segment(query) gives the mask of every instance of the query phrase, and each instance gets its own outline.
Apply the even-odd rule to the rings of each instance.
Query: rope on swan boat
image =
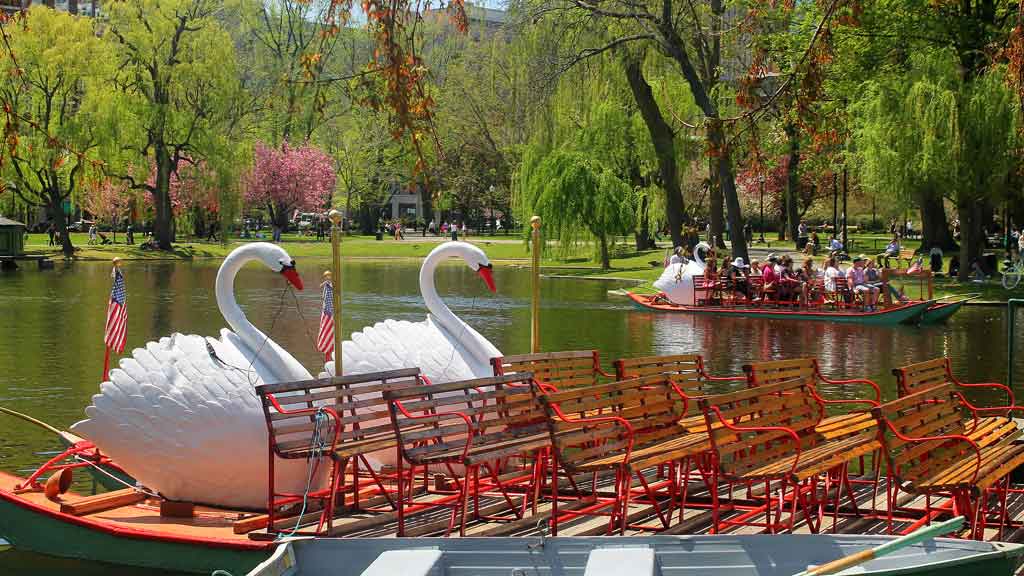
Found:
[[[328,430],[332,425],[323,407],[318,407],[314,417],[315,424],[310,443],[310,452],[307,458],[307,473],[306,484],[303,492],[302,505],[296,520],[296,524],[289,533],[279,533],[275,540],[279,540],[293,536],[300,530],[308,505],[308,499],[312,483],[322,457],[326,449],[325,440]],[[333,481],[330,489],[333,490]],[[328,512],[333,515],[333,510]]]
[[[285,296],[292,287],[286,286],[281,293],[277,310],[274,315],[269,330],[264,334],[264,338],[260,345],[251,358],[247,367],[243,369],[238,366],[234,365],[220,357],[209,341],[204,338],[204,342],[209,356],[215,361],[227,367],[235,370],[244,374],[250,386],[255,387],[256,383],[252,379],[252,368],[257,357],[258,358],[269,340],[278,320],[283,312],[285,303]]]

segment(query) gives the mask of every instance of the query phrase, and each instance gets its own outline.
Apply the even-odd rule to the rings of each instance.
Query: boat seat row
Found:
[[[493,358],[494,377],[433,385],[415,369],[259,386],[270,438],[272,483],[267,526],[278,526],[275,516],[310,498],[322,501],[317,533],[331,533],[333,512],[340,504],[358,510],[360,494],[374,489],[397,515],[399,535],[405,534],[405,518],[428,508],[450,507],[447,532],[465,533],[467,519],[520,520],[547,495],[552,535],[557,533],[559,523],[580,515],[608,516],[608,531],[668,529],[677,509],[682,520],[692,471],[704,481],[711,499],[712,532],[737,524],[760,526],[770,532],[790,530],[800,509],[812,530],[819,530],[826,508],[831,508],[834,527],[842,491],[858,514],[849,473],[850,463],[859,460],[862,474],[869,455],[876,475],[884,462],[888,471],[886,508],[890,527],[906,513],[897,503],[898,492],[950,496],[951,510],[972,517],[975,536],[985,531],[987,497],[996,492],[1005,500],[1008,474],[1024,461],[1016,425],[1004,415],[991,418],[964,398],[945,361],[944,378],[906,366],[897,375],[911,393],[883,404],[879,385],[868,379],[827,379],[813,358],[754,363],[744,366],[744,376],[716,377],[708,375],[699,354],[638,358],[615,361],[615,375],[602,371],[597,351],[574,351]],[[280,493],[273,488],[273,458],[331,458],[329,486],[303,494]],[[720,502],[720,484],[747,486],[749,502],[753,485],[763,482],[764,490],[747,509]],[[386,480],[369,466],[368,453],[395,453],[397,471]],[[418,493],[429,492],[428,473],[445,473],[452,483],[417,502],[414,475],[421,471],[425,480]],[[650,506],[659,523],[640,526],[630,519],[630,502]],[[596,488],[604,472],[614,477],[612,490]],[[941,513],[928,504],[925,517]],[[866,392],[850,399],[853,387]],[[779,512],[789,507],[788,524]],[[591,476],[589,490],[580,476]],[[1005,510],[996,520],[1004,526]],[[482,505],[483,494],[493,503]]]

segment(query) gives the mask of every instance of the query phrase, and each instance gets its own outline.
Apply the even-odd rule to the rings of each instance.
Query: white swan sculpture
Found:
[[[424,321],[418,323],[388,319],[355,332],[342,345],[343,373],[348,374],[367,373],[409,367],[418,367],[435,384],[493,375],[490,359],[501,355],[500,351],[485,338],[455,315],[441,299],[435,289],[434,274],[439,263],[448,257],[458,257],[479,274],[491,291],[495,291],[490,262],[482,250],[469,243],[453,241],[443,243],[431,251],[423,262],[419,276],[420,290],[429,313]],[[334,360],[325,364],[326,374],[334,375]]]
[[[699,242],[694,249],[693,259],[683,263],[672,264],[665,268],[658,280],[653,283],[654,287],[662,291],[669,300],[677,304],[686,305],[695,305],[694,288],[694,277],[703,275],[706,267],[703,256],[711,251],[711,246],[705,242]]]
[[[282,275],[299,290],[303,287],[290,256],[282,248],[270,243],[250,243],[233,251],[222,263],[216,279],[216,297],[221,313],[232,330],[222,329],[220,339],[176,333],[133,350],[131,358],[122,359],[85,411],[88,418],[73,425],[71,430],[95,444],[145,486],[170,499],[241,508],[265,509],[267,498],[267,432],[261,405],[253,390],[256,384],[313,378],[298,361],[249,322],[235,300],[233,290],[236,274],[248,261],[257,260]],[[279,460],[275,463],[276,483],[280,489],[302,492],[306,481],[306,462],[299,460]]]

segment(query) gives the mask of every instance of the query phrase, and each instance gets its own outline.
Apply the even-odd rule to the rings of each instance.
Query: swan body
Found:
[[[170,499],[239,508],[260,509],[266,508],[268,467],[266,426],[261,404],[254,390],[254,385],[313,378],[298,361],[249,322],[235,300],[233,290],[235,276],[245,263],[256,259],[283,275],[299,289],[303,288],[291,258],[281,247],[267,243],[250,243],[235,250],[224,260],[216,279],[217,303],[231,330],[221,329],[220,339],[176,333],[132,350],[131,357],[122,359],[85,410],[87,418],[73,425],[70,430],[94,443],[142,484]],[[306,484],[306,462],[299,460],[276,460],[276,488],[301,492]]]
[[[484,337],[454,314],[437,294],[434,281],[435,270],[442,261],[451,257],[461,258],[471,268],[478,272],[490,289],[494,290],[490,263],[483,251],[469,243],[453,241],[443,243],[431,251],[422,264],[419,276],[420,290],[429,313],[423,322],[399,321],[388,319],[353,333],[342,345],[342,365],[344,374],[356,374],[410,367],[419,367],[424,375],[434,384],[494,375],[490,359],[501,355],[500,351]],[[334,361],[325,364],[325,374],[334,375]]]
[[[653,283],[654,287],[660,290],[672,302],[682,305],[695,305],[694,282],[694,277],[703,275],[706,265],[702,256],[711,250],[711,246],[704,242],[699,242],[694,250],[694,258],[684,263],[674,263],[665,268],[659,279]]]

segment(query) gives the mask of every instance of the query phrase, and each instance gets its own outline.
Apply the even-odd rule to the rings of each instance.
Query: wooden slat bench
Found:
[[[855,434],[862,431],[875,428],[876,422],[869,410],[879,405],[881,400],[881,391],[876,383],[867,379],[857,379],[839,380],[826,378],[821,374],[817,360],[813,358],[761,362],[745,365],[743,368],[748,377],[750,386],[756,387],[797,378],[806,382],[810,390],[826,408],[852,405],[853,409],[846,413],[823,417],[815,430],[827,439],[839,438],[848,434]],[[822,393],[829,388],[850,385],[868,386],[870,398],[826,399]]]
[[[513,456],[530,455],[548,448],[550,444],[545,418],[531,391],[532,376],[528,371],[508,375],[389,390],[385,392],[394,429],[399,441],[399,493],[404,495],[403,464],[444,468],[454,478],[460,474],[456,466],[465,468],[461,480],[456,479],[456,497],[431,503],[452,508],[448,532],[453,530],[458,519],[460,536],[465,534],[467,507],[472,497],[475,518],[486,518],[480,511],[479,498],[482,491],[495,492],[503,498],[515,515],[513,519],[521,519],[523,514],[514,503],[509,493],[507,483],[499,478],[501,461]],[[398,536],[405,535],[405,514],[418,505],[406,504],[404,496],[398,499]],[[536,474],[526,474],[528,493],[535,491]],[[487,475],[482,486],[480,475],[481,467]]]
[[[903,512],[895,505],[900,489],[915,494],[951,494],[952,508],[948,513],[966,516],[971,523],[973,537],[982,538],[988,517],[987,505],[990,495],[999,494],[1002,508],[999,513],[1000,538],[1005,524],[1005,501],[1009,474],[1024,462],[1024,445],[1015,443],[1022,434],[1013,423],[1001,418],[964,419],[962,412],[968,405],[952,383],[942,383],[905,396],[874,409],[873,413],[883,426],[881,437],[885,452],[889,478],[887,499],[889,530],[891,534],[896,512]],[[924,517],[912,525],[910,530],[931,519],[937,512],[931,508],[931,499],[926,499]]]
[[[876,431],[869,428],[831,439],[815,431],[822,419],[825,405],[808,378],[796,375],[754,387],[721,395],[701,398],[698,402],[707,419],[710,432],[710,443],[716,465],[712,473],[712,529],[717,532],[722,526],[739,525],[760,526],[772,534],[782,528],[792,529],[797,507],[801,507],[812,531],[820,529],[821,517],[815,512],[817,491],[811,481],[832,472],[840,484],[835,491],[834,518],[838,507],[841,489],[845,490],[855,510],[856,506],[846,473],[847,463],[879,449]],[[765,483],[765,506],[725,520],[721,519],[717,485],[720,477],[729,481]],[[787,497],[788,488],[791,505],[788,527],[779,523],[780,513]],[[774,481],[782,484],[775,498],[770,485]],[[752,520],[763,511],[765,522]],[[773,519],[773,499],[777,508]]]
[[[598,350],[580,350],[516,355],[492,358],[491,363],[495,376],[524,372],[531,372],[535,381],[560,390],[573,388],[594,386],[604,379],[614,379],[612,375],[602,370]]]
[[[991,382],[981,383],[970,383],[962,382],[953,375],[949,358],[941,357],[892,369],[892,373],[896,376],[898,395],[903,396],[948,383],[953,384],[958,391],[988,389],[1006,397],[1006,403],[1001,405],[981,407],[972,404],[972,408],[980,412],[1008,416],[1015,407],[1015,397],[1011,389],[1003,384]]]
[[[419,368],[257,386],[268,428],[270,451],[270,497],[267,522],[268,530],[275,530],[274,516],[280,508],[303,501],[303,494],[278,493],[274,486],[274,458],[293,459],[327,458],[331,461],[330,487],[314,491],[308,496],[323,501],[323,512],[316,533],[329,532],[337,495],[352,491],[354,508],[359,508],[360,481],[359,476],[360,464],[390,502],[387,490],[367,460],[365,455],[394,448],[397,443],[384,396],[384,391],[422,385]],[[348,463],[352,463],[352,486],[344,486]]]
[[[555,458],[552,467],[552,487],[557,486],[557,470],[560,465],[568,474],[593,473],[603,470],[614,470],[616,474],[615,495],[611,501],[594,496],[594,505],[564,513],[570,515],[592,514],[612,506],[608,530],[626,530],[633,475],[637,477],[649,502],[661,521],[660,529],[667,528],[671,521],[678,492],[675,474],[670,472],[668,484],[670,503],[667,510],[663,509],[655,492],[642,473],[645,469],[675,462],[705,453],[709,447],[706,433],[689,433],[677,423],[685,413],[687,400],[665,374],[657,374],[644,377],[596,385],[592,387],[557,391],[535,384],[534,391],[544,408]],[[559,520],[557,494],[552,493],[552,535],[556,534]],[[652,529],[647,526],[632,526],[639,529]]]

